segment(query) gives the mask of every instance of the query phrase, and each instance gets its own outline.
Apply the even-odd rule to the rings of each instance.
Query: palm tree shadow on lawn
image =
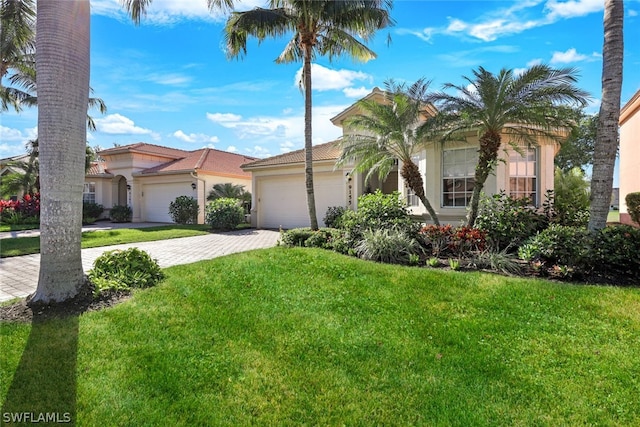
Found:
[[[62,304],[52,305],[30,305],[24,300],[9,306],[0,307],[0,321],[12,321],[31,322],[31,330],[1,410],[2,425],[22,425],[36,422],[45,424],[62,423],[69,425],[76,425],[77,361],[79,326],[80,315],[85,312],[102,309],[126,300],[131,295],[127,292],[107,292],[97,299],[93,298],[91,286],[86,286],[75,299]]]
[[[53,318],[47,314],[34,313],[31,325],[31,331],[7,394],[2,410],[3,425],[20,425],[34,422],[76,424],[76,365],[78,345],[79,313]]]

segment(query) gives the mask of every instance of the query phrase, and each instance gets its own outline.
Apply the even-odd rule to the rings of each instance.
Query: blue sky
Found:
[[[210,147],[260,157],[275,155],[303,147],[303,97],[297,83],[301,64],[277,65],[274,60],[284,47],[286,39],[269,40],[259,45],[252,41],[244,59],[231,61],[225,57],[222,34],[225,17],[208,13],[205,0],[155,0],[139,28],[134,26],[115,0],[92,0],[91,81],[95,94],[107,103],[107,115],[92,112],[99,130],[88,134],[89,145],[107,148],[141,141],[189,150]],[[523,69],[540,61],[556,67],[577,67],[580,75],[579,86],[592,94],[591,113],[597,113],[601,90],[603,0],[395,1],[392,15],[397,25],[377,34],[370,46],[379,57],[367,63],[319,58],[313,66],[314,143],[328,142],[342,133],[328,120],[389,78],[410,83],[422,77],[432,81],[431,89],[440,89],[444,82],[459,84],[480,65],[496,73],[502,68]],[[625,0],[625,57],[622,102],[626,102],[640,87],[640,0]],[[37,111],[32,109],[17,113],[2,113],[0,127],[0,158],[24,153],[24,142],[36,135]],[[266,4],[261,0],[242,2],[245,9]],[[387,45],[387,35],[391,36],[391,44]]]

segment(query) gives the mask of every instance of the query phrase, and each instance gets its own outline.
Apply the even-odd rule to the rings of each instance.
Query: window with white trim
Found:
[[[418,197],[413,190],[407,186],[406,189],[406,202],[408,207],[416,207],[420,205],[420,201]],[[414,156],[413,155],[412,160],[416,165],[419,165],[420,157],[418,156]]]
[[[442,207],[466,207],[470,200],[475,184],[475,170],[478,159],[478,152],[477,148],[467,148],[463,149],[449,149],[443,151],[442,160]]]
[[[95,192],[95,182],[90,182],[88,183],[84,183],[83,194],[83,202],[88,203],[95,203],[96,199]]]
[[[511,150],[509,153],[509,195],[514,198],[528,198],[534,206],[538,206],[537,171],[537,149],[522,147],[519,151]]]

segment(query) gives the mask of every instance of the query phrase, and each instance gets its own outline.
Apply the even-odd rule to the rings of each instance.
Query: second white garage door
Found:
[[[182,195],[193,196],[193,192],[190,186],[192,182],[183,182],[179,183],[149,184],[144,184],[142,188],[143,194],[142,200],[143,202],[143,220],[149,222],[173,222],[169,213],[169,206],[177,197]]]
[[[310,225],[307,206],[305,180],[303,174],[272,177],[260,177],[257,183],[258,218],[257,225],[261,228],[282,228],[287,229],[299,227],[306,227]],[[320,226],[329,206],[345,206],[345,190],[343,177],[341,171],[332,173],[322,173],[314,174],[314,188],[318,221]]]

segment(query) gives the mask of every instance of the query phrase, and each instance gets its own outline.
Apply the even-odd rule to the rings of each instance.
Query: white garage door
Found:
[[[304,174],[281,177],[261,177],[258,183],[258,228],[277,228],[281,227],[285,229],[310,226],[307,206]],[[340,172],[334,173],[322,173],[314,174],[314,188],[318,223],[323,226],[322,220],[329,206],[345,206],[345,194],[343,178]]]
[[[150,222],[173,222],[169,214],[169,204],[181,195],[193,196],[193,192],[190,186],[192,182],[184,182],[180,183],[144,184],[142,188],[143,196],[143,220]]]

